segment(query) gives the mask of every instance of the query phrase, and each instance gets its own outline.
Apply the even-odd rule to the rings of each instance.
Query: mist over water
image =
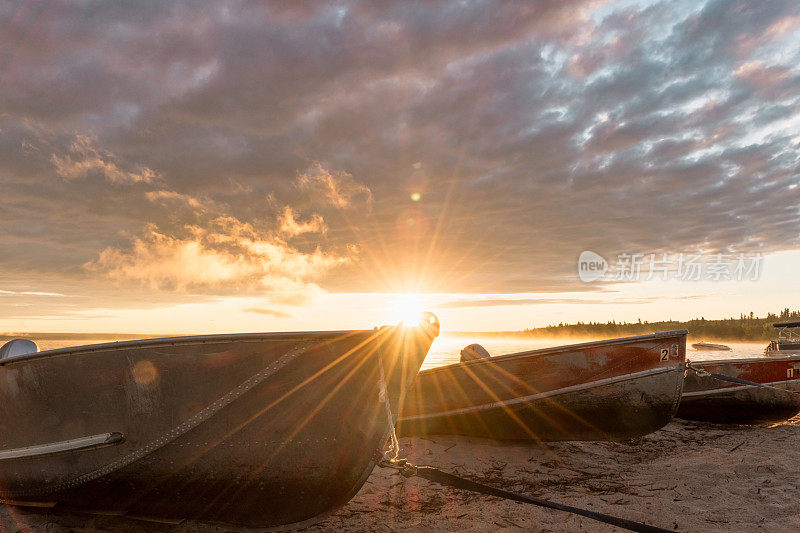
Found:
[[[603,340],[602,338],[538,338],[487,336],[463,334],[449,334],[445,333],[435,339],[422,366],[422,370],[459,362],[461,349],[470,344],[477,343],[481,345],[493,356],[519,352],[543,348]],[[687,359],[694,361],[699,361],[723,359],[743,359],[763,356],[764,349],[768,343],[764,342],[752,343],[730,342],[720,342],[730,347],[732,351],[699,351],[692,348],[690,344],[701,341],[697,339],[690,339],[687,343]]]

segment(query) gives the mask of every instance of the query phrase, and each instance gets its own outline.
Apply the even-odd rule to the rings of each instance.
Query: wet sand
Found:
[[[457,437],[401,438],[404,454],[415,464],[432,466],[502,488],[679,531],[800,531],[800,416],[791,421],[774,427],[726,426],[675,420],[656,433],[625,443],[593,442],[550,443],[546,445],[506,444]],[[488,531],[619,531],[614,527],[566,513],[443,487],[419,478],[405,479],[395,471],[377,468],[357,496],[329,518],[306,531]],[[67,514],[44,509],[38,511],[0,506],[0,531],[14,533],[26,531],[141,531],[200,532],[249,531],[236,528],[187,522],[175,525],[135,521],[122,517]]]

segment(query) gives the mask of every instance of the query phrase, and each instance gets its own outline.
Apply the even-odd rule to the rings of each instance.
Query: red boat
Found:
[[[672,418],[679,402],[683,381],[687,330],[681,330],[536,350],[458,363],[421,372],[402,405],[397,427],[398,434],[406,436],[441,434],[455,434],[506,440],[555,441],[560,440],[623,440],[643,435],[661,428]]]
[[[680,418],[725,423],[772,423],[788,419],[800,412],[800,355],[779,357],[692,362],[686,376],[681,402],[676,416]],[[721,380],[709,374],[714,374],[771,386],[775,389]]]

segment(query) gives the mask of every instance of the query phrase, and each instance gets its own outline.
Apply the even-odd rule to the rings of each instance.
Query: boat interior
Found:
[[[800,328],[800,322],[786,322],[784,323],[777,323],[773,324],[773,327],[778,328],[778,338],[770,342],[770,350],[800,350],[800,336],[794,328]]]

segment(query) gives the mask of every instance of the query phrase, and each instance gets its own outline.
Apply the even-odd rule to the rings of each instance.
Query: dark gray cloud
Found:
[[[3,290],[58,292],[65,285],[86,296],[118,290],[126,299],[153,302],[196,295],[290,291],[318,285],[330,290],[401,290],[528,292],[597,289],[577,283],[573,265],[582,249],[604,254],[687,250],[768,252],[798,247],[800,76],[800,6],[791,0],[754,4],[746,1],[666,2],[606,4],[589,1],[506,2],[479,0],[459,3],[293,3],[95,2],[21,3],[0,8],[0,263]]]

